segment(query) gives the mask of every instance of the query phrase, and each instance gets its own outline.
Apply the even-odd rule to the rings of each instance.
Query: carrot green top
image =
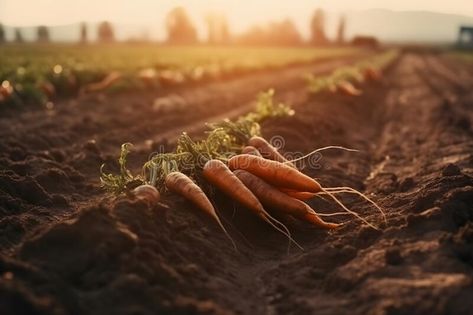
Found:
[[[260,123],[268,118],[290,116],[295,112],[288,106],[282,103],[274,104],[274,91],[270,90],[259,94],[255,110],[233,121],[227,119],[221,122],[208,125],[207,137],[203,140],[195,141],[185,132],[178,138],[176,151],[168,153],[158,153],[154,155],[144,164],[141,175],[134,175],[126,168],[126,160],[132,145],[128,143],[123,144],[118,162],[120,166],[120,174],[105,173],[103,164],[101,170],[101,179],[102,187],[111,192],[119,194],[140,184],[149,184],[155,186],[162,192],[165,188],[164,182],[168,173],[178,171],[195,178],[199,177],[205,163],[212,158],[226,161],[233,155],[239,154],[250,138],[261,133]]]

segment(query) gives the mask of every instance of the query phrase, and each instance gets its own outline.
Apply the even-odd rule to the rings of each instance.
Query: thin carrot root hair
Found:
[[[360,152],[359,150],[355,149],[348,148],[341,146],[328,146],[320,148],[314,150],[303,156],[295,159],[284,162],[281,163],[286,164],[297,162],[305,159],[319,152],[331,149],[336,149],[351,152]]]
[[[293,239],[289,230],[284,224],[275,218],[265,211],[264,214],[265,221],[278,231],[285,235],[288,239],[289,241],[287,250],[289,253],[291,243],[294,243],[297,247],[303,251],[304,251],[304,249],[297,241]]]
[[[359,196],[363,199],[368,202],[378,210],[381,214],[385,223],[387,223],[387,218],[385,213],[381,207],[375,202],[364,194],[350,187],[333,187],[329,188],[324,188],[325,192],[329,192],[332,194],[347,193],[354,194]]]
[[[356,212],[349,209],[334,195],[341,193],[348,193],[355,194],[359,196],[376,208],[381,214],[385,223],[387,222],[386,214],[375,202],[364,194],[350,187],[341,187],[321,188],[323,190],[313,195],[327,201],[329,201],[322,196],[327,195],[335,202],[347,212],[340,212],[329,214],[323,214],[315,212],[316,215],[321,216],[333,216],[337,215],[350,214],[356,217],[376,230],[380,229],[375,226],[362,217]],[[332,149],[337,149],[346,151],[351,152],[361,152],[356,149],[347,148],[342,146],[327,146],[320,148],[316,149],[303,156],[283,163],[284,164],[297,162],[306,159],[312,155],[325,150]]]
[[[316,197],[324,201],[328,202],[332,201],[330,200],[326,197],[324,196],[327,194],[323,193],[319,192],[320,193],[314,193],[314,197]],[[344,213],[346,213],[345,211]]]
[[[336,191],[333,193],[329,191],[326,191],[325,187],[321,192],[317,193],[320,194],[324,194],[328,196],[344,210],[350,214],[351,214],[372,228],[376,230],[378,230],[380,229],[362,217],[356,212],[347,208],[334,194],[338,193]]]
[[[342,212],[326,213],[321,213],[314,211],[313,213],[318,216],[321,217],[330,217],[335,216],[350,215],[350,213],[346,212]]]
[[[253,248],[253,246],[250,242],[239,230],[234,227],[230,221],[223,216],[222,217],[223,221],[229,225],[238,235],[247,245]]]
[[[233,204],[232,207],[233,205],[233,210],[231,218],[234,219],[236,212],[236,206],[234,202]]]
[[[226,236],[231,242],[236,252],[238,249],[235,242],[226,229],[222,223],[219,217],[217,215],[216,219],[218,224],[223,231]]]

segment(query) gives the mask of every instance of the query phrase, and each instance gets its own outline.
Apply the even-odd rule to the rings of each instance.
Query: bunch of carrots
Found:
[[[354,189],[347,187],[324,188],[317,181],[298,170],[294,164],[297,160],[289,161],[273,146],[260,135],[260,123],[267,118],[293,115],[294,111],[284,104],[275,105],[273,101],[274,90],[260,94],[256,110],[234,121],[227,120],[209,126],[211,129],[204,140],[194,141],[185,133],[180,136],[175,152],[155,154],[143,167],[143,174],[134,177],[126,167],[126,159],[131,144],[123,144],[119,161],[121,174],[115,175],[102,172],[101,180],[104,187],[115,193],[130,191],[135,197],[144,199],[150,202],[158,202],[161,194],[172,193],[178,194],[192,203],[216,222],[235,247],[234,241],[226,230],[204,189],[214,187],[249,210],[262,220],[286,236],[292,242],[299,246],[292,238],[288,228],[272,215],[290,216],[324,229],[335,229],[341,224],[327,222],[320,217],[347,214],[353,215],[374,228],[378,228],[364,219],[359,214],[347,208],[335,195],[341,193],[355,193],[372,204],[384,214],[382,210],[370,199]],[[320,196],[329,197],[342,208],[344,212],[325,214],[318,213],[303,201]]]

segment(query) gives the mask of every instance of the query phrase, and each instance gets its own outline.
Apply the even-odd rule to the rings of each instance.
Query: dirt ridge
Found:
[[[289,225],[295,237],[305,248],[304,253],[295,249],[286,254],[287,240],[245,211],[219,196],[214,199],[240,250],[235,252],[220,231],[179,198],[169,196],[167,204],[151,207],[139,201],[121,200],[113,202],[96,191],[96,186],[90,179],[96,166],[103,161],[111,162],[102,144],[91,142],[73,146],[67,154],[53,151],[43,152],[40,159],[28,160],[28,156],[38,153],[13,138],[2,143],[9,157],[0,161],[8,170],[0,174],[2,209],[9,211],[0,221],[5,236],[0,243],[5,250],[0,258],[0,310],[7,312],[42,314],[404,314],[470,314],[473,303],[468,297],[473,293],[473,166],[472,92],[464,87],[473,83],[466,75],[457,80],[452,74],[453,61],[429,54],[405,53],[380,82],[363,85],[363,95],[355,98],[325,93],[314,96],[304,93],[304,86],[296,82],[283,92],[283,97],[293,101],[298,115],[265,123],[263,127],[265,137],[282,136],[287,140],[283,152],[308,152],[311,148],[334,144],[358,148],[361,153],[325,152],[317,168],[306,168],[305,173],[319,179],[324,186],[352,186],[378,201],[385,210],[389,221],[384,226],[380,214],[358,199],[346,197],[345,201],[369,220],[383,227],[379,232],[351,219],[339,230],[329,233],[295,223]],[[20,247],[8,247],[39,220],[59,220],[59,223],[36,235],[27,235]],[[65,220],[61,209],[87,201],[94,199],[77,215]],[[334,206],[320,200],[313,200],[309,204],[319,211],[336,210]],[[137,139],[147,133],[142,126],[130,131]],[[52,167],[57,170],[40,176],[31,172]],[[60,198],[63,205],[44,213],[44,205],[59,205]],[[30,204],[30,212],[21,214],[24,204]],[[6,220],[11,212],[10,218],[20,218],[24,221]],[[68,165],[71,156],[78,162]],[[12,196],[22,200],[18,206]],[[140,164],[139,156],[134,162],[135,167]],[[148,152],[142,148],[141,159]],[[21,180],[13,174],[24,174]],[[55,178],[52,183],[43,178]]]

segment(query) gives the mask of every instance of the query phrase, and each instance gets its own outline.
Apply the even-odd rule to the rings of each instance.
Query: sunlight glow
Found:
[[[210,12],[218,12],[227,17],[232,32],[241,33],[253,25],[286,18],[292,19],[304,38],[309,38],[309,20],[315,8],[323,8],[327,13],[327,28],[330,36],[335,34],[336,24],[341,14],[348,12],[379,8],[400,11],[408,10],[413,11],[429,11],[473,16],[473,7],[470,0],[433,1],[429,0],[361,0],[357,1],[335,0],[256,0],[116,0],[0,0],[0,23],[10,26],[68,25],[80,22],[94,23],[105,20],[126,25],[129,30],[128,34],[122,35],[121,39],[144,34],[148,34],[150,39],[163,39],[165,35],[164,22],[166,15],[173,7],[184,6],[195,24],[200,38],[204,38],[206,29],[204,17]]]
[[[131,1],[115,0],[0,0],[0,21],[5,24],[22,26],[43,24],[48,25],[66,24],[81,21],[98,21],[106,19],[121,23],[140,24],[154,24],[159,23],[167,12],[173,7],[179,5],[186,7],[193,16],[201,16],[210,11],[218,11],[226,14],[234,25],[238,28],[249,23],[261,22],[288,16],[294,19],[306,18],[314,8],[319,7],[332,11],[361,10],[378,8],[382,9],[401,10],[431,11],[469,15],[473,15],[473,7],[470,0],[431,1],[427,0],[362,0],[356,1],[334,0],[321,0],[317,1],[307,0],[186,0],[135,0]]]

